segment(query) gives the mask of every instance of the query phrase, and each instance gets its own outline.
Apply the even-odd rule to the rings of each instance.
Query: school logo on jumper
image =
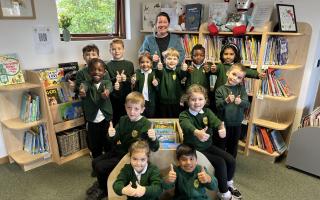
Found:
[[[194,187],[197,188],[199,187],[199,183],[198,179],[195,179],[194,182]]]
[[[206,127],[208,124],[208,117],[203,117],[203,122]]]
[[[137,137],[138,135],[138,131],[137,130],[133,130],[132,133],[132,137]]]
[[[173,80],[176,80],[176,74],[173,74],[172,76]]]

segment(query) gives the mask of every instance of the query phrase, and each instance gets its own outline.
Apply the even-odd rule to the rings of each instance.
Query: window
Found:
[[[62,31],[60,19],[62,18],[61,16],[67,17],[71,18],[71,23],[68,29],[71,34],[71,40],[87,40],[110,39],[116,37],[121,38],[125,38],[125,6],[124,4],[125,0],[56,0],[57,10],[59,22],[60,29],[62,33]]]

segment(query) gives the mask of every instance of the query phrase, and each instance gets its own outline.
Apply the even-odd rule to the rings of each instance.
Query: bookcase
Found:
[[[51,138],[51,144],[52,160],[58,164],[62,164],[82,156],[88,154],[89,152],[88,148],[81,149],[77,151],[67,155],[63,156],[60,150],[59,152],[58,136],[57,134],[64,131],[82,126],[85,124],[85,120],[83,116],[69,120],[64,119],[58,122],[54,118],[55,114],[51,112],[59,106],[57,105],[50,105],[49,100],[46,94],[46,90],[51,89],[57,88],[59,86],[47,86],[41,81],[40,72],[38,71],[28,71],[28,73],[32,74],[35,80],[39,81],[39,87],[42,92],[45,95],[43,99],[43,103],[44,109],[47,114],[47,128]],[[69,102],[61,103],[62,104],[79,102],[79,100],[73,100]]]
[[[26,71],[25,76],[26,82],[21,84],[2,86],[0,88],[0,102],[1,100],[0,109],[1,109],[0,116],[4,140],[7,152],[9,157],[10,163],[16,162],[25,171],[41,166],[47,163],[52,162],[52,146],[53,142],[49,131],[48,130],[48,114],[46,111],[46,106],[44,102],[45,97],[39,79],[36,78],[35,74]],[[33,155],[23,150],[24,142],[24,131],[32,127],[40,125],[43,124],[46,130],[49,146],[49,152],[39,153]],[[40,99],[40,110],[41,116],[40,120],[32,122],[26,123],[19,119],[19,115],[21,106],[22,98],[23,93],[27,91],[33,92],[38,95]]]
[[[257,155],[273,162],[281,155],[275,151],[273,153],[269,153],[255,145],[252,144],[252,139],[254,135],[255,126],[259,126],[280,131],[281,134],[287,145],[290,143],[292,125],[295,117],[297,102],[300,92],[301,83],[307,56],[311,33],[311,28],[309,24],[305,23],[298,23],[298,33],[271,32],[272,23],[267,23],[262,32],[247,32],[244,37],[249,36],[260,40],[260,49],[258,50],[257,59],[254,63],[244,63],[244,65],[253,67],[260,71],[268,68],[281,70],[281,74],[289,85],[291,94],[289,97],[274,96],[268,95],[260,95],[258,92],[261,86],[261,80],[257,80],[253,81],[253,89],[250,115],[247,125],[248,125],[248,129],[245,143],[240,142],[240,146],[242,146],[246,155]],[[269,37],[285,37],[288,41],[288,62],[284,65],[268,65],[264,63],[264,54],[268,51],[267,46],[267,42]],[[201,25],[199,32],[199,42],[204,45],[209,35],[207,28],[207,22]],[[220,32],[219,36],[231,37],[233,33],[227,32]]]

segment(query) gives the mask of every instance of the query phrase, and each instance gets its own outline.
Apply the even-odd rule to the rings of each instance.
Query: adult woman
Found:
[[[152,56],[153,63],[153,67],[155,68],[160,59],[163,64],[163,57],[162,52],[163,52],[169,48],[169,47],[174,48],[179,51],[180,56],[179,61],[179,65],[181,64],[185,57],[185,52],[182,46],[181,41],[179,36],[174,34],[169,33],[168,30],[170,22],[170,18],[167,13],[163,12],[161,12],[157,15],[156,20],[156,30],[155,34],[146,36],[142,45],[139,50],[139,53],[145,52],[145,51],[149,52]]]

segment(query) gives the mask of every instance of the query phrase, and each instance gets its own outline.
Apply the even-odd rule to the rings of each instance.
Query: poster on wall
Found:
[[[34,27],[33,28],[33,35],[34,45],[36,53],[41,54],[52,54],[54,50],[53,45],[51,33],[51,29],[49,27],[45,26],[36,26]]]

